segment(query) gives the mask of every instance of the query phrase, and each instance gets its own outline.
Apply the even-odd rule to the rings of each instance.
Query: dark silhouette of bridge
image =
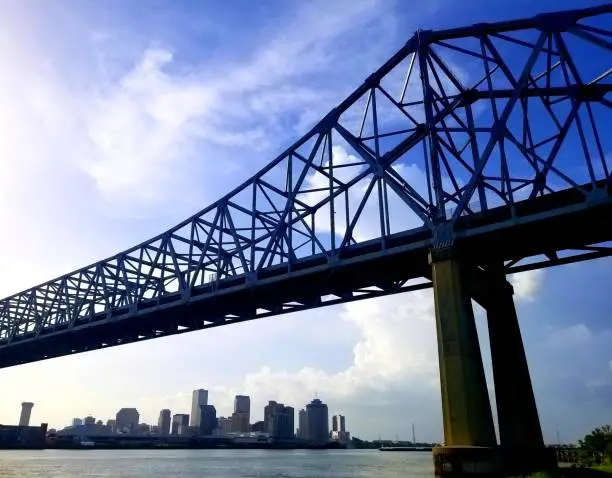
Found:
[[[511,463],[524,470],[547,466],[542,434],[507,274],[610,256],[612,198],[611,151],[612,99],[612,4],[589,9],[541,14],[534,18],[439,31],[422,30],[415,33],[397,53],[306,134],[254,176],[210,206],[161,235],[117,255],[0,301],[0,368],[305,309],[430,287],[434,288],[441,378],[445,445],[434,452],[437,474],[483,472]],[[497,444],[470,299],[487,310],[501,448]]]

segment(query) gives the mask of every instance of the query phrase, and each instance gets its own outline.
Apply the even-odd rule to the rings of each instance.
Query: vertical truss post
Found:
[[[427,145],[429,153],[425,159],[425,163],[431,165],[431,184],[427,184],[429,191],[433,188],[435,199],[435,204],[434,221],[439,220],[443,221],[446,217],[444,193],[444,189],[440,165],[439,146],[435,128],[435,124],[433,108],[433,93],[432,86],[430,85],[427,60],[429,49],[429,41],[428,36],[429,32],[423,31],[419,31],[416,35],[418,43],[418,57],[423,99],[423,104],[425,115],[425,123],[427,138]]]

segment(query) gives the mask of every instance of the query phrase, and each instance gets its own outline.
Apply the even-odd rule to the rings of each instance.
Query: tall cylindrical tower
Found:
[[[34,403],[30,402],[22,402],[21,415],[20,414],[19,426],[29,426],[29,425],[31,414],[32,409],[34,405]]]

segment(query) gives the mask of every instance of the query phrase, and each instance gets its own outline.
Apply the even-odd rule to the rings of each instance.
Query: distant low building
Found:
[[[47,424],[43,423],[40,427],[28,426],[18,426],[0,425],[0,449],[41,449],[46,447]]]
[[[265,422],[263,421],[258,421],[254,423],[253,423],[250,428],[251,432],[264,432],[265,430]]]
[[[95,424],[91,424],[66,427],[56,432],[57,436],[65,436],[86,437],[103,436],[108,435],[113,433],[108,426],[94,423]]]
[[[106,426],[108,430],[109,434],[115,434],[116,432],[116,420],[114,419],[108,419],[106,423]]]
[[[232,429],[231,424],[231,417],[219,417],[217,421],[217,433],[214,434],[221,435],[231,433]]]
[[[344,431],[335,431],[331,430],[330,437],[332,441],[335,441],[341,444],[345,445],[349,444],[351,438],[350,437],[350,432]]]

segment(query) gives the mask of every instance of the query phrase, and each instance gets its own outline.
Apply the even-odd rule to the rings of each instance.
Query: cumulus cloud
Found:
[[[286,370],[281,367],[265,366],[258,371],[247,375],[244,387],[254,397],[275,397],[297,406],[307,403],[316,393],[335,407],[340,405],[355,411],[355,405],[367,400],[368,406],[377,408],[381,421],[378,426],[390,431],[402,429],[405,433],[411,423],[407,420],[401,424],[388,412],[389,408],[404,406],[404,414],[418,416],[422,403],[439,404],[439,377],[434,307],[432,290],[407,293],[346,304],[337,309],[337,316],[348,327],[355,327],[359,333],[359,338],[353,349],[352,365],[341,371],[332,373],[310,367],[304,367],[298,370]],[[525,296],[524,289],[518,288],[515,295],[516,300],[531,299],[541,274],[530,278],[532,285]],[[354,414],[355,427],[367,428],[366,423],[360,414]],[[440,412],[433,407],[432,413]],[[439,423],[433,419],[434,427]],[[527,273],[517,275],[517,279]]]
[[[339,317],[349,326],[356,327],[362,337],[353,349],[353,364],[345,370],[332,374],[306,367],[296,373],[289,371],[274,371],[269,367],[264,367],[258,372],[248,376],[246,382],[247,388],[260,391],[267,390],[275,383],[277,393],[288,400],[300,402],[318,390],[323,391],[339,398],[370,392],[374,390],[383,391],[410,376],[410,380],[430,388],[435,381],[437,371],[432,361],[435,357],[435,347],[432,354],[432,344],[435,346],[435,326],[433,319],[433,305],[430,291],[351,303],[342,307]]]
[[[544,271],[541,269],[537,270],[528,271],[510,276],[510,281],[514,289],[515,294],[523,300],[530,301],[535,300],[536,294],[542,281]]]

